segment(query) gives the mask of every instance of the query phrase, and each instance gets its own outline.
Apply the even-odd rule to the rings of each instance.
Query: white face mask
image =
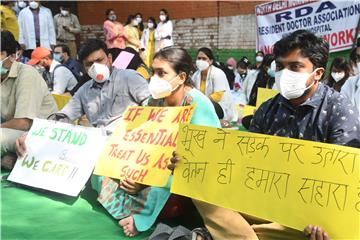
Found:
[[[357,65],[357,69],[358,73],[356,74],[359,74],[360,72],[360,62],[358,62]]]
[[[307,89],[311,88],[312,86],[315,82],[315,79],[313,82],[310,86],[306,87],[306,83],[307,81],[310,77],[317,69],[316,69],[311,73],[302,73],[291,71],[285,68],[283,70],[275,72],[275,80],[277,83],[279,87],[281,95],[285,98],[289,100],[291,99],[295,99],[301,97]]]
[[[88,71],[88,75],[97,82],[100,83],[104,82],[105,81],[109,78],[110,74],[110,70],[109,69],[106,65],[97,63],[93,63],[93,64]]]
[[[70,15],[69,14],[69,11],[65,10],[61,10],[61,15],[66,16]]]
[[[111,15],[107,18],[109,18],[109,20],[114,21],[118,18],[117,17],[116,15]]]
[[[141,23],[142,22],[142,18],[141,17],[137,17],[136,19],[138,23]]]
[[[160,15],[159,18],[162,22],[166,20],[166,16],[164,15]]]
[[[155,25],[151,22],[148,23],[148,28],[153,28],[154,26]]]
[[[32,0],[29,4],[30,8],[35,9],[36,9],[40,6],[39,5],[37,2],[33,1]]]
[[[133,26],[137,26],[138,24],[138,22],[135,18],[133,21],[132,19],[132,24]]]
[[[24,8],[28,5],[23,1],[19,1],[18,4],[19,8]]]
[[[210,65],[207,61],[201,60],[196,60],[196,65],[199,70],[202,71],[206,70]]]
[[[334,82],[338,82],[342,80],[345,76],[345,72],[332,72],[331,74],[332,78],[336,81]]]
[[[261,56],[256,56],[256,62],[262,62],[263,61],[263,57]]]
[[[173,89],[171,85],[171,84],[178,76],[178,75],[173,78],[173,79],[169,81],[162,79],[155,75],[151,77],[149,85],[148,84],[149,91],[154,99],[159,99],[167,97],[171,95],[171,94],[179,85]]]

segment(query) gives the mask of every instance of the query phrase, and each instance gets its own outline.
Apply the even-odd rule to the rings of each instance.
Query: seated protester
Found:
[[[273,64],[273,69],[271,69],[271,65],[274,60],[274,56],[272,54],[268,54],[267,56],[266,54],[262,63],[259,68],[259,72],[257,75],[255,82],[252,87],[249,99],[248,105],[255,106],[256,106],[256,104],[258,88],[269,88],[271,89],[274,84],[275,71],[274,66],[275,68],[275,61]]]
[[[63,94],[68,92],[72,90],[76,86],[78,82],[76,78],[72,72],[68,68],[57,61],[53,59],[53,55],[51,53],[48,49],[42,47],[38,47],[32,52],[30,61],[26,64],[35,65],[40,65],[46,69],[48,87],[50,88],[52,93],[57,94]]]
[[[136,71],[147,80],[149,81],[152,73],[151,72],[151,71],[146,65],[141,58],[138,52],[136,52],[133,48],[127,47],[125,49],[113,48],[109,49],[109,52],[112,56],[113,62],[117,58],[120,53],[120,52],[125,51],[134,54],[134,56],[127,67],[127,69],[132,69]]]
[[[208,96],[213,103],[216,111],[219,118],[228,121],[237,121],[237,114],[226,76],[222,70],[216,66],[215,60],[212,51],[208,48],[199,48],[196,62],[197,70],[192,77],[195,84],[195,87],[207,96]]]
[[[244,105],[248,105],[249,104],[251,92],[256,81],[259,71],[258,69],[252,69],[247,71],[247,74],[240,89],[239,90],[239,103]]]
[[[69,47],[63,44],[59,44],[54,47],[54,60],[58,61],[59,62],[69,68],[76,78],[79,81],[84,74],[83,66],[77,61],[75,59],[71,58],[71,55]]]
[[[236,71],[234,83],[234,90],[237,91],[243,86],[243,83],[246,77],[248,72],[248,68],[250,63],[248,59],[245,57],[244,57],[237,63],[236,70]]]
[[[150,94],[147,88],[147,81],[133,70],[120,70],[112,68],[112,56],[108,52],[106,45],[103,41],[95,39],[90,39],[83,44],[78,53],[79,59],[83,64],[86,71],[92,79],[83,84],[69,102],[58,114],[73,121],[79,118],[85,114],[91,125],[95,127],[107,126],[116,120],[120,118],[128,106],[141,106],[147,104],[147,100]]]
[[[258,51],[257,53],[256,51],[255,60],[255,64],[252,66],[251,67],[252,70],[258,70],[260,68],[260,64],[261,65],[265,55],[263,51]]]
[[[281,93],[261,105],[255,113],[249,130],[253,132],[335,144],[356,147],[360,147],[360,124],[357,111],[352,105],[348,99],[329,87],[319,82],[325,71],[329,48],[324,40],[305,30],[298,30],[274,44],[274,53],[277,65],[276,80],[279,84]],[[330,240],[329,236],[319,227],[312,225],[306,226],[303,232],[273,223],[248,215],[199,201],[194,202],[204,221],[205,225],[214,239],[247,239],[290,240],[304,239],[306,235],[310,240]],[[171,161],[170,169],[174,169],[176,162],[183,160],[176,156]]]
[[[338,92],[340,92],[342,87],[346,81],[350,77],[351,67],[350,65],[345,58],[341,57],[336,57],[333,61],[330,68],[330,74],[326,80],[323,83],[334,89]]]
[[[2,161],[2,167],[4,163],[6,168],[11,169],[16,161],[15,152],[15,140],[31,127],[33,118],[45,118],[49,115],[57,111],[57,107],[53,98],[49,92],[45,82],[39,73],[33,67],[17,62],[16,59],[17,43],[13,35],[8,31],[2,31],[1,34],[1,156],[5,158],[6,164]]]
[[[233,58],[229,58],[226,63],[226,66],[223,70],[227,78],[229,85],[230,89],[232,90],[234,86],[234,83],[236,75],[236,60]]]

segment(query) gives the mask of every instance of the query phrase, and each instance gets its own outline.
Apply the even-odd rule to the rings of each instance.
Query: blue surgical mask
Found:
[[[60,54],[53,54],[53,59],[61,63],[61,61],[62,63],[64,59],[62,58]]]
[[[10,69],[5,68],[2,66],[4,61],[9,58],[9,56],[4,59],[0,61],[0,74],[3,75],[7,74],[9,70]]]
[[[267,74],[271,77],[275,77],[275,71],[273,69],[269,68],[268,67]]]

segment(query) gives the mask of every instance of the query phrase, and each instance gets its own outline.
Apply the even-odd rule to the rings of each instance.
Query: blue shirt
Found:
[[[261,105],[254,115],[249,130],[253,132],[287,137],[328,143],[332,143],[340,145],[345,145],[360,148],[360,123],[358,110],[352,104],[345,96],[337,92],[333,89],[320,83],[314,95],[302,104],[296,107],[292,106],[289,101],[279,94]]]
[[[72,72],[75,76],[77,78],[81,77],[83,75],[82,71],[82,67],[80,63],[75,60],[71,58],[69,58],[68,61],[64,62],[63,65],[67,66]]]

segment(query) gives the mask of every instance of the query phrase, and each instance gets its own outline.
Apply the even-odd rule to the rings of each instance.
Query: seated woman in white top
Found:
[[[237,121],[237,115],[234,102],[232,97],[227,79],[225,74],[222,70],[215,66],[214,67],[215,62],[214,57],[212,51],[208,48],[199,48],[196,64],[198,70],[194,74],[192,78],[195,84],[195,87],[208,96],[213,103],[219,118],[228,121]]]

